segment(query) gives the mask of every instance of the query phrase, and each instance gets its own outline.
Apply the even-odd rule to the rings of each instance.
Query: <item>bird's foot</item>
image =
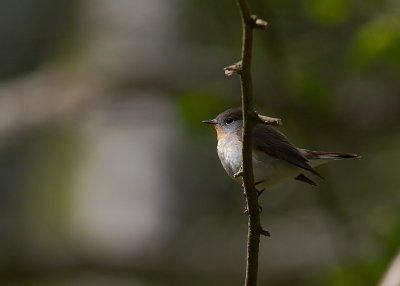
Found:
[[[261,197],[260,196],[265,190],[265,188],[260,190],[256,189],[257,195],[257,197]],[[242,184],[242,191],[244,196],[246,197],[246,190],[244,184]],[[257,182],[256,181],[255,186],[258,186],[256,185],[263,182]]]
[[[256,187],[257,195],[258,198],[265,190],[265,188],[264,188],[260,190],[259,191]],[[258,187],[256,186],[263,183],[266,181],[257,181],[259,182],[255,182],[255,186]]]
[[[265,190],[266,189],[258,190],[256,188],[257,196],[257,197],[261,197],[260,196]]]

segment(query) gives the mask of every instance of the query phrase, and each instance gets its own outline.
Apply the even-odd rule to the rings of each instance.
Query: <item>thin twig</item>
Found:
[[[258,114],[259,122],[264,124],[271,125],[281,126],[283,124],[281,119],[277,118],[270,117]]]
[[[247,4],[245,0],[237,0],[241,15],[242,20],[243,36],[241,61],[225,69],[228,76],[235,72],[240,75],[242,96],[243,124],[242,140],[243,144],[242,149],[242,168],[240,174],[243,178],[243,184],[246,195],[248,214],[247,260],[245,286],[255,286],[257,283],[258,267],[258,259],[260,235],[268,235],[268,232],[264,231],[261,226],[257,193],[255,188],[252,161],[253,130],[256,123],[263,120],[254,111],[251,72],[252,43],[253,41],[253,28],[265,29],[267,23],[250,14]]]

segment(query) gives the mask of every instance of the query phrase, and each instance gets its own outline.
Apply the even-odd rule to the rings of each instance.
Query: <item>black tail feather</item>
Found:
[[[357,159],[362,157],[358,155],[353,153],[337,152],[336,152],[314,151],[305,149],[299,149],[301,148],[298,149],[303,156],[309,160],[324,159],[330,160],[351,159]]]
[[[361,158],[361,156],[356,155],[358,154],[339,152],[333,152],[315,151],[311,151],[311,152],[316,158],[317,159],[331,159],[336,160],[353,158],[354,159]]]

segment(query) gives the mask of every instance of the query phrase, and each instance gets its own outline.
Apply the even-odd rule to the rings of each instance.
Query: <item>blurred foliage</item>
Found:
[[[380,85],[390,89],[394,92],[398,92],[397,79],[385,76],[387,67],[394,69],[392,73],[400,71],[398,64],[400,52],[399,37],[399,15],[396,1],[386,2],[377,1],[353,2],[345,0],[335,1],[329,0],[299,2],[293,1],[250,1],[251,10],[270,22],[266,33],[256,31],[254,54],[255,79],[256,93],[260,90],[274,92],[274,97],[266,96],[256,96],[261,102],[265,97],[269,102],[278,96],[283,110],[294,104],[292,112],[300,111],[298,104],[307,105],[315,111],[319,111],[329,116],[340,111],[333,100],[347,95],[337,94],[355,69],[361,70],[380,80]],[[236,7],[229,1],[195,1],[196,4],[182,3],[182,20],[188,22],[183,26],[184,40],[212,47],[217,56],[223,47],[225,53],[232,54],[232,61],[236,60],[240,52],[240,21]],[[374,70],[370,68],[372,63],[380,64],[381,68]],[[201,21],[206,13],[209,21]],[[345,68],[348,63],[351,67]]]
[[[344,22],[348,17],[351,7],[351,2],[346,0],[309,0],[304,2],[304,10],[306,15],[317,24],[328,25],[337,25]]]
[[[2,47],[0,53],[0,79],[4,79],[28,72],[39,66],[45,61],[60,55],[61,54],[68,54],[76,47],[75,43],[76,21],[79,10],[77,6],[79,1],[59,0],[55,1],[49,0],[39,0],[35,1],[25,0],[18,1],[8,0],[3,0],[0,12],[0,37],[2,40]]]
[[[300,72],[300,70],[294,70],[294,72],[298,71],[301,74],[293,74],[291,79],[288,80],[291,81],[290,87],[292,88],[290,94],[294,97],[299,97],[301,101],[307,102],[312,110],[322,116],[327,116],[331,113],[335,106],[334,105],[335,103],[332,96],[332,88],[319,73],[310,71],[304,70]]]
[[[55,229],[60,228],[56,231],[61,231],[66,227],[59,223],[65,218],[71,206],[68,200],[68,191],[71,189],[72,179],[76,174],[74,171],[80,162],[78,153],[79,147],[78,134],[71,130],[55,125],[53,126],[42,126],[40,130],[32,130],[32,134],[27,134],[26,142],[30,142],[25,146],[20,146],[23,148],[18,152],[23,152],[21,165],[24,168],[18,171],[20,178],[16,178],[16,183],[15,190],[25,190],[24,202],[21,205],[22,209],[28,212],[27,217],[34,218],[34,220],[28,224],[35,229],[41,229],[36,223],[40,222],[48,225]],[[47,217],[50,212],[52,217]]]
[[[222,90],[209,91],[197,89],[193,91],[181,92],[178,97],[179,100],[178,105],[181,109],[181,113],[184,124],[188,124],[188,131],[202,127],[199,123],[204,120],[213,119],[220,111],[224,109],[226,102],[222,100],[220,94],[227,93]]]
[[[398,69],[400,66],[400,20],[398,15],[388,14],[379,15],[375,18],[361,26],[354,38],[353,42],[349,50],[349,59],[355,67],[366,69],[377,64],[381,64]]]

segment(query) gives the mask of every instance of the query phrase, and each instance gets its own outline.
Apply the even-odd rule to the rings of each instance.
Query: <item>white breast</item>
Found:
[[[235,138],[238,135],[234,134],[227,134],[223,140],[218,140],[217,151],[218,149],[218,155],[223,166],[225,170],[231,177],[240,170],[242,159],[242,145],[240,141]]]

